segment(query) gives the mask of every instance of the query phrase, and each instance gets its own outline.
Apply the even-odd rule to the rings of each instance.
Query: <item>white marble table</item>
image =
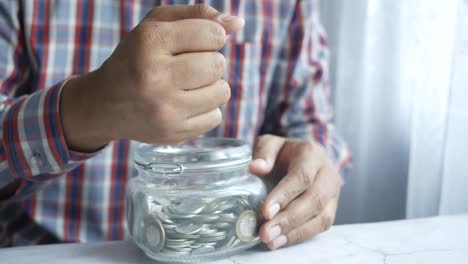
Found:
[[[468,264],[468,215],[456,216],[367,224],[335,226],[329,231],[303,244],[275,251],[268,251],[261,248],[254,249],[233,257],[215,262],[217,264],[277,263],[294,264],[332,263],[343,264],[365,264],[369,263],[396,264],[440,263],[455,264]],[[154,263],[146,257],[131,243],[127,241],[111,242],[24,247],[5,249],[0,249],[0,264],[19,264],[28,263],[35,264],[74,263],[111,264],[128,263]]]

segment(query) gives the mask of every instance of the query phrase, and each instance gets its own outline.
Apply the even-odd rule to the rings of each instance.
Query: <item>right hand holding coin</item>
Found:
[[[70,80],[64,89],[62,96],[62,117],[66,138],[69,145],[82,149],[92,149],[115,139],[127,138],[154,144],[175,144],[204,133],[219,125],[222,117],[219,107],[227,102],[230,96],[230,86],[221,78],[225,71],[226,65],[225,58],[218,51],[226,44],[226,35],[242,30],[244,23],[242,18],[223,15],[207,5],[173,6],[156,7],[130,32],[125,36],[109,59],[96,71],[84,76]],[[76,111],[76,104],[81,103],[80,111]]]

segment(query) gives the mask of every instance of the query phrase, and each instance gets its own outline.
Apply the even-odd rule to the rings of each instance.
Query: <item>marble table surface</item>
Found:
[[[432,218],[365,224],[334,226],[327,232],[303,244],[274,251],[269,251],[259,247],[229,258],[213,262],[217,264],[277,263],[296,264],[330,263],[343,264],[365,264],[369,263],[396,264],[439,263],[462,264],[468,264],[468,215],[458,215]],[[95,264],[112,263],[155,263],[147,258],[130,241],[118,241],[116,242],[107,242],[76,244],[69,244],[23,247],[0,249],[0,263],[7,264],[39,263],[43,264],[66,263],[91,263]]]

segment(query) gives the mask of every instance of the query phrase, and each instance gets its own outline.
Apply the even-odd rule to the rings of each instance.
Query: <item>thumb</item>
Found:
[[[263,176],[271,172],[273,168],[276,161],[278,155],[284,145],[286,140],[282,137],[271,135],[265,135],[258,137],[255,145],[253,151],[253,160],[250,166],[250,171],[255,174],[259,176]]]
[[[214,8],[208,5],[204,4],[198,4],[194,5],[180,5],[160,6],[155,8],[148,14],[148,18],[153,19],[159,21],[166,21],[168,22],[185,19],[205,19],[212,20],[218,23],[223,26],[227,34],[231,34],[240,31],[244,26],[245,22],[243,18],[235,16],[231,16],[226,14],[221,13]]]

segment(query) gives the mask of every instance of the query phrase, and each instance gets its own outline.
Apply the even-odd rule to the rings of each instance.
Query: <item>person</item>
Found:
[[[339,173],[350,161],[349,151],[333,126],[329,96],[326,36],[319,22],[317,1],[249,0],[215,1],[85,0],[73,1],[20,0],[0,2],[0,88],[1,92],[0,195],[0,245],[7,246],[123,239],[127,234],[124,217],[125,182],[133,175],[132,154],[138,142],[157,144],[176,144],[201,135],[241,138],[253,144],[252,172],[276,184],[264,202],[263,213],[266,220],[259,232],[261,240],[273,249],[301,242],[329,228],[334,221],[342,180]]]

